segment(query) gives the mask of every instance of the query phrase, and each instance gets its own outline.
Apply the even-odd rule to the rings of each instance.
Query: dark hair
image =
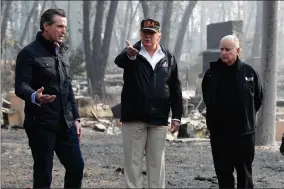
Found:
[[[52,25],[55,21],[54,20],[54,16],[57,15],[58,15],[62,17],[66,17],[65,11],[62,9],[49,9],[45,11],[42,15],[40,21],[40,27],[41,31],[44,31],[44,24]]]

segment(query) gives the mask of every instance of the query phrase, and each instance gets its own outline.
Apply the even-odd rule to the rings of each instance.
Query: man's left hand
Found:
[[[79,142],[81,142],[82,136],[82,127],[79,121],[77,120],[76,119],[75,124],[76,132],[78,136]]]
[[[283,140],[279,149],[281,154],[284,156],[284,142]]]
[[[171,127],[169,131],[173,134],[179,130],[180,122],[176,120],[172,120],[171,123]]]

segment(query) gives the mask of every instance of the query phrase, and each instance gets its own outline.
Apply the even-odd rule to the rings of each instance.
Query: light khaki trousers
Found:
[[[157,126],[144,123],[140,122],[134,122],[132,123],[123,123],[122,128],[123,147],[124,155],[124,172],[125,184],[127,188],[142,188],[142,166],[143,162],[144,150],[146,154],[146,169],[148,185],[149,188],[165,188],[165,145],[168,126]]]

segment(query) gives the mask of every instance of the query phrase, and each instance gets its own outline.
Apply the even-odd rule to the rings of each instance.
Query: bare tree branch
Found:
[[[178,62],[180,61],[182,46],[183,48],[183,42],[186,30],[189,22],[189,18],[190,18],[194,8],[197,2],[198,1],[189,1],[184,13],[183,16],[182,20],[180,25],[181,27],[177,35],[177,38],[174,51],[174,55],[176,56],[177,63]]]
[[[2,33],[1,40],[1,45],[2,47],[2,43],[6,36],[6,32],[7,28],[8,18],[10,17],[10,13],[11,7],[13,1],[5,1],[6,6],[5,9],[2,22],[1,27],[1,35]],[[2,1],[1,2],[2,4]]]
[[[132,28],[133,20],[135,19],[131,19],[129,25],[129,27],[126,39],[129,39],[130,41],[130,33],[132,32]],[[135,11],[131,17],[131,18],[135,18],[136,15],[139,7],[139,2],[136,7]]]
[[[144,16],[144,20],[145,19],[149,18],[149,4],[148,6],[149,2],[149,1],[142,0],[138,1],[141,3]]]
[[[29,14],[27,18],[25,23],[25,27],[21,36],[20,41],[20,46],[23,46],[24,41],[27,33],[28,32],[29,24],[31,20],[32,16],[34,13],[37,6],[37,3],[39,2],[34,2],[32,9]]]

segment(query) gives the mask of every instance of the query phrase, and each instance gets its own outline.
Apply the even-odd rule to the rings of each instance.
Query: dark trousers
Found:
[[[83,160],[75,127],[68,128],[67,125],[61,128],[56,130],[47,129],[43,127],[37,126],[39,127],[25,128],[25,130],[29,139],[29,143],[34,161],[33,171],[33,188],[50,188],[52,180],[53,159],[54,155],[54,150],[65,170],[64,188],[81,188],[81,185],[83,177],[84,162]]]
[[[253,188],[252,171],[252,165],[254,157],[255,147],[255,137],[254,133],[252,134],[248,134],[244,136],[233,136],[227,133],[225,134],[221,134],[209,133],[211,134],[210,138],[212,151],[213,159],[215,170],[218,180],[219,188],[235,188],[235,180],[233,175],[234,169],[236,169],[237,175],[237,188]]]

